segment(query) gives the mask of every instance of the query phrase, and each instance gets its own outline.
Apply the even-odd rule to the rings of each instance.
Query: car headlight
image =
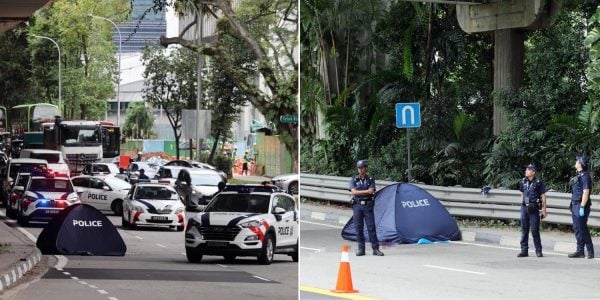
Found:
[[[175,214],[178,214],[183,212],[184,210],[184,208],[183,207],[179,207],[181,208],[177,208],[175,211]]]
[[[144,212],[143,208],[139,206],[133,206],[132,209],[133,211],[140,212]]]
[[[66,199],[70,202],[74,202],[78,200],[78,196],[77,193],[72,193],[68,195]]]
[[[257,220],[254,220],[238,224],[243,228],[259,227],[261,224],[261,222]]]

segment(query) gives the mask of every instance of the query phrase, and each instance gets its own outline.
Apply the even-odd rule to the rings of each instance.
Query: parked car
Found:
[[[290,173],[292,174],[288,174],[280,175],[276,176],[271,179],[272,183],[290,194],[294,195],[298,194],[299,189],[299,175],[296,173]]]
[[[57,172],[65,173],[70,176],[70,170],[68,165],[64,159],[63,153],[59,151],[54,150],[40,149],[22,149],[20,153],[20,158],[42,159],[47,161],[49,168]]]
[[[140,183],[133,186],[132,190],[128,194],[123,204],[122,227],[134,229],[138,226],[167,226],[178,231],[183,231],[185,222],[184,207],[177,192],[171,187],[167,185],[150,183]]]
[[[149,177],[150,178],[154,178],[154,177],[158,171],[159,167],[156,165],[150,164],[146,162],[131,162],[131,163],[128,168],[126,173],[127,175],[127,181],[131,183],[132,184],[134,184],[138,182],[139,171],[144,168],[145,175]]]
[[[224,181],[217,171],[202,169],[191,169],[185,168],[180,170],[175,184],[175,188],[181,197],[182,197],[187,210],[191,211],[195,211],[203,209],[217,192],[219,183]]]
[[[82,171],[82,175],[110,175],[122,180],[127,181],[127,175],[120,172],[119,168],[115,165],[111,163],[91,163],[86,165]]]
[[[15,198],[11,200],[11,214],[16,214],[16,218],[18,223],[23,226],[28,225],[30,221],[39,221],[48,222],[61,211],[70,206],[81,202],[72,183],[68,176],[50,171],[45,171],[41,173],[36,172],[30,173],[19,173],[19,176],[29,176],[25,181],[19,180],[20,184],[24,182],[24,185],[15,185],[10,196]]]
[[[48,165],[46,160],[36,159],[22,159],[18,158],[9,160],[8,166],[0,171],[0,176],[2,179],[2,190],[0,194],[3,205],[6,205],[8,194],[11,190],[13,182],[19,172],[30,172],[36,169],[46,169]]]
[[[185,239],[186,254],[189,262],[200,262],[204,255],[217,255],[222,256],[229,261],[234,260],[238,256],[256,256],[260,264],[271,264],[275,253],[290,255],[294,262],[298,262],[299,242],[298,208],[293,197],[287,194],[267,186],[228,186],[225,190],[217,195],[203,211],[190,219],[186,230]]]
[[[170,186],[174,187],[178,175],[181,170],[186,168],[187,167],[175,166],[164,166],[160,167],[154,178],[154,179],[158,180],[159,183],[168,183]]]
[[[209,164],[196,161],[192,160],[173,160],[163,165],[166,166],[178,166],[190,168],[194,168],[207,169],[215,171],[219,173],[223,179],[226,179],[227,177],[226,173],[220,170],[218,170],[213,166]]]
[[[118,216],[122,215],[123,209],[123,201],[131,189],[131,185],[125,181],[109,175],[81,175],[72,178],[73,185],[79,188],[78,192],[82,203],[85,203],[91,205],[100,210],[111,211]]]

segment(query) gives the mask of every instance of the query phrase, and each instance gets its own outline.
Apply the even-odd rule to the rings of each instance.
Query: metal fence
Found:
[[[479,188],[446,187],[415,184],[437,198],[453,216],[516,220],[520,219],[521,200],[519,191],[513,190],[491,189],[485,196]],[[350,177],[341,177],[318,175],[302,173],[300,180],[300,197],[342,203],[350,203],[351,195],[348,188]],[[570,193],[547,192],[548,217],[542,222],[558,224],[572,224],[571,213],[569,209],[570,199]],[[600,228],[600,195],[592,195],[592,210],[588,222],[588,226]],[[396,182],[386,181],[377,181],[377,187],[379,191],[386,186]]]

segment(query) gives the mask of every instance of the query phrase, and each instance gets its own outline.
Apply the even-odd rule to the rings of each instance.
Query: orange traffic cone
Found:
[[[341,260],[339,268],[336,289],[331,291],[338,293],[356,293],[359,291],[353,288],[351,273],[349,259],[349,245],[343,245],[342,248]]]

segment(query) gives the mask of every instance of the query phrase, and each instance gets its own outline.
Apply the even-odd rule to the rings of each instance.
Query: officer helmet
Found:
[[[535,164],[531,163],[527,165],[526,169],[529,169],[535,172],[537,172],[537,166],[536,168]]]
[[[582,166],[585,167],[589,164],[589,159],[584,156],[576,156],[576,160],[581,163]]]
[[[361,168],[369,166],[368,165],[368,161],[366,160],[359,160],[357,163],[357,168]]]

